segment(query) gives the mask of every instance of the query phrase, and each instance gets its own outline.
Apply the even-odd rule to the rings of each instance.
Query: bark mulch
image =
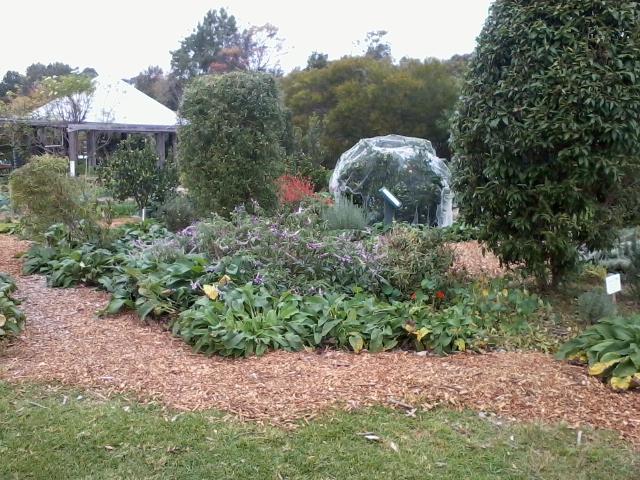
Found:
[[[170,407],[185,410],[216,408],[249,420],[292,427],[301,419],[311,419],[323,410],[332,407],[352,409],[375,404],[386,404],[410,410],[411,406],[429,409],[441,404],[495,413],[501,417],[524,420],[563,421],[574,427],[588,425],[614,430],[640,447],[640,395],[636,393],[617,394],[587,375],[584,368],[556,361],[550,356],[538,353],[494,353],[483,355],[464,354],[441,358],[400,352],[358,355],[337,351],[292,353],[278,352],[259,358],[234,360],[193,354],[188,346],[159,327],[146,325],[130,314],[98,319],[94,313],[106,304],[107,294],[87,288],[48,289],[42,276],[18,277],[19,291],[27,317],[27,329],[0,358],[0,378],[10,382],[53,381],[95,390],[103,394],[134,392],[141,401],[158,401]],[[26,246],[9,236],[0,236],[0,269],[17,274],[20,262],[12,256]]]

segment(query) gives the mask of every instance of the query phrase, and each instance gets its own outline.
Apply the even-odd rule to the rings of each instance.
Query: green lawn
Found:
[[[106,401],[86,393],[44,386],[15,387],[0,382],[0,478],[87,479],[141,478],[238,479],[490,479],[637,479],[640,455],[608,435],[585,432],[581,446],[576,446],[576,432],[565,428],[528,425],[497,425],[470,412],[458,413],[440,409],[410,418],[399,412],[380,408],[351,413],[334,412],[290,432],[275,428],[244,424],[215,412],[180,414],[154,406],[142,406],[124,398]],[[370,441],[358,434],[371,431],[381,438],[380,442]]]

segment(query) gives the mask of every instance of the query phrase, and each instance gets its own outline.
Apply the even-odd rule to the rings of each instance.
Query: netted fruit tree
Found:
[[[492,7],[471,63],[452,129],[453,145],[457,158],[454,171],[454,185],[461,213],[467,222],[480,227],[482,239],[507,263],[520,262],[543,283],[556,283],[576,265],[579,248],[600,249],[610,244],[619,225],[637,219],[637,212],[628,211],[626,205],[637,205],[638,189],[632,187],[639,169],[640,147],[640,2],[627,0],[497,0]]]

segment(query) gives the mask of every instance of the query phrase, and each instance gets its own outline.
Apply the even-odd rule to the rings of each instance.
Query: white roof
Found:
[[[178,119],[176,113],[122,80],[109,78],[104,76],[98,76],[93,81],[94,91],[91,95],[88,109],[83,123],[107,123],[137,125],[174,126],[178,124]],[[58,99],[34,111],[33,116],[55,120],[64,120],[61,118],[51,118],[57,116],[51,113],[59,110],[51,107],[62,100]]]

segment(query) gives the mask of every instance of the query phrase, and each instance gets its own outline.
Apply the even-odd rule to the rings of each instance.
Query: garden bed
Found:
[[[407,408],[429,409],[441,404],[492,412],[504,417],[526,420],[562,421],[575,426],[587,424],[616,431],[640,446],[640,396],[633,393],[617,395],[596,379],[588,377],[586,369],[556,361],[550,356],[538,353],[494,353],[483,355],[463,354],[439,357],[403,352],[358,355],[337,351],[288,353],[276,352],[261,357],[236,360],[194,354],[188,346],[157,325],[149,326],[132,314],[97,319],[95,312],[106,305],[108,297],[105,293],[86,288],[52,289],[47,287],[43,277],[19,277],[19,291],[28,320],[25,332],[0,358],[0,377],[11,382],[33,381],[56,382],[95,389],[104,394],[133,392],[144,401],[157,400],[171,407],[186,410],[221,409],[244,419],[281,425],[294,425],[301,419],[307,419],[334,405],[349,409],[382,403]],[[14,273],[20,270],[20,261],[13,256],[27,246],[10,236],[0,236],[0,248],[4,253],[0,269]]]

